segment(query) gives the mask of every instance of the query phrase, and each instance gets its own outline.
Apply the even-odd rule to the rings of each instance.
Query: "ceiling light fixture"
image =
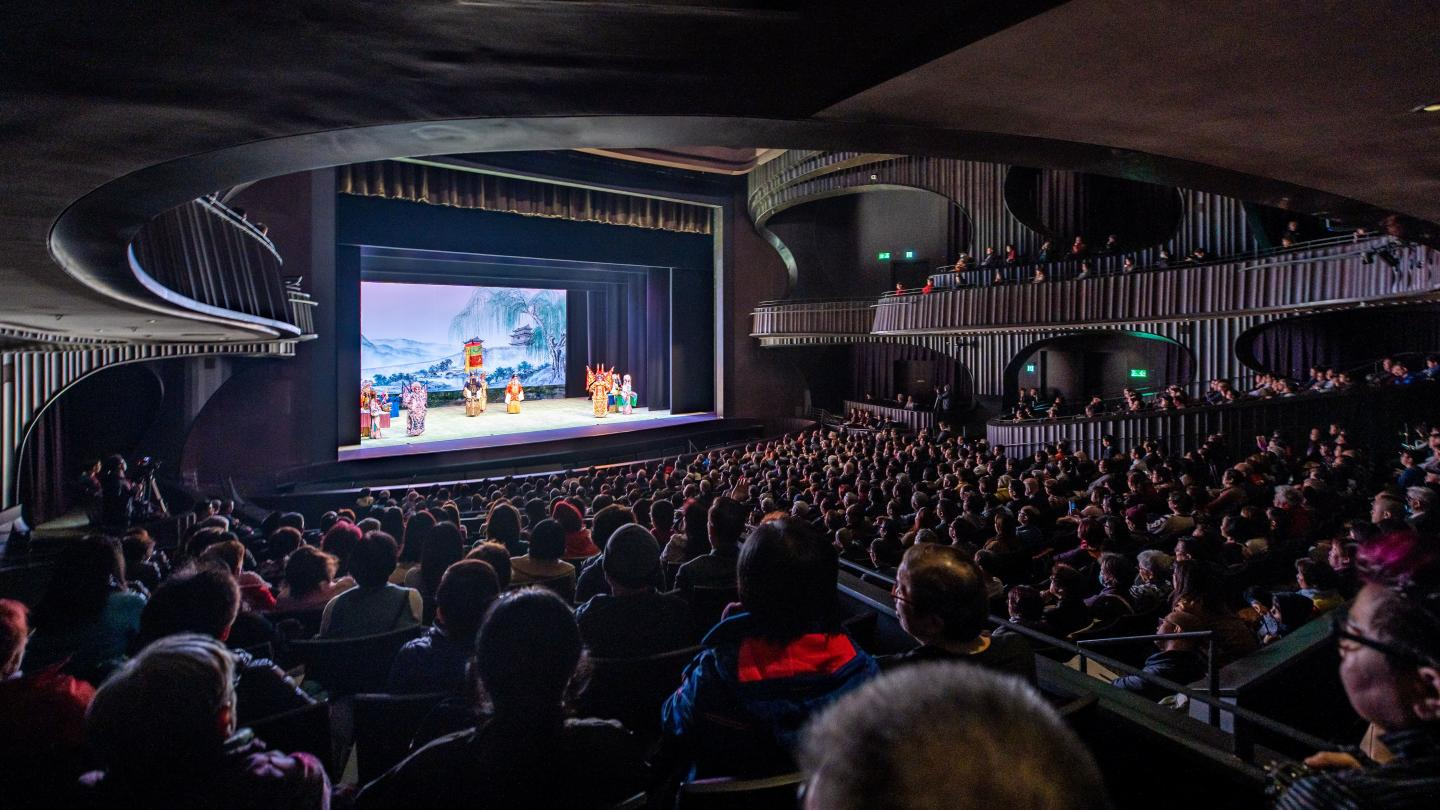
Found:
[[[1421,104],[1412,108],[1409,112],[1416,113],[1424,112],[1433,113],[1440,112],[1440,102],[1432,102],[1430,103]]]

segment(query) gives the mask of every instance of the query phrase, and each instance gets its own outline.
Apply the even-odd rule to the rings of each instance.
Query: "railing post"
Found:
[[[1216,659],[1215,640],[1213,634],[1208,641],[1207,678],[1208,692],[1212,700],[1219,700],[1219,670]],[[1209,705],[1209,721],[1212,726],[1220,727],[1220,711],[1217,705],[1213,703]]]

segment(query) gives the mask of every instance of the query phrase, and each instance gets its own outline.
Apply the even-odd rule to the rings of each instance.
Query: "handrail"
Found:
[[[845,304],[862,305],[867,308],[872,308],[877,305],[873,296],[858,297],[821,298],[809,299],[780,299],[763,301],[756,304],[755,309],[785,306],[785,307],[835,304]]]
[[[1068,651],[1077,656],[1087,656],[1095,662],[1123,675],[1133,675],[1151,684],[1184,696],[1189,700],[1231,714],[1235,721],[1232,736],[1232,753],[1249,763],[1254,754],[1253,742],[1243,724],[1250,724],[1257,728],[1286,738],[1297,744],[1315,751],[1334,750],[1335,744],[1236,704],[1229,703],[1160,676],[1145,672],[1124,662],[1086,650],[1068,639],[1061,639],[1009,621],[1003,617],[991,615],[986,618],[992,627],[1005,627],[1008,632],[1015,632],[1045,646]],[[886,606],[878,600],[841,582],[839,588],[892,617],[896,617],[893,606]],[[869,570],[869,574],[883,578],[879,573]]]
[[[1353,244],[1357,246],[1357,253],[1368,252],[1359,246],[1382,241],[1386,244],[1405,244],[1401,240],[1381,234],[1358,236],[1352,235],[1307,241],[1287,247],[1260,249],[1243,253],[1209,257],[1201,261],[1192,260],[1187,257],[1172,258],[1163,268],[1155,264],[1137,265],[1127,273],[1120,269],[1123,259],[1134,251],[1122,251],[1109,254],[1092,254],[1039,261],[1031,261],[987,267],[975,266],[962,271],[953,270],[954,265],[941,265],[929,277],[933,284],[937,280],[965,280],[965,277],[978,277],[980,281],[966,286],[990,286],[985,280],[998,272],[1016,275],[1005,279],[1008,284],[1024,283],[1024,271],[1042,267],[1078,270],[1082,262],[1092,262],[1092,268],[1086,278],[1114,275],[1126,275],[1222,264],[1241,263],[1262,259],[1283,257],[1298,252]],[[888,291],[881,298],[892,298],[918,294],[920,290],[908,289],[901,293]],[[1052,276],[1048,281],[1075,280]],[[1264,265],[1242,269],[1261,269]],[[936,283],[935,288],[940,289],[946,286]]]
[[[1102,646],[1107,644],[1143,642],[1191,638],[1204,638],[1208,643],[1206,663],[1207,673],[1206,683],[1209,694],[1213,697],[1219,694],[1219,670],[1216,656],[1214,631],[1186,631],[1170,634],[1151,634],[1079,640],[1075,643],[1082,648],[1089,646]],[[1212,726],[1220,726],[1220,714],[1218,708],[1212,704],[1209,708],[1209,721]],[[1081,672],[1088,675],[1088,657],[1082,652],[1079,663]]]

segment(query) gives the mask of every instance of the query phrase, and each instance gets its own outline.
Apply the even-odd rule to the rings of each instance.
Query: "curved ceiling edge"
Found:
[[[1337,216],[1376,217],[1386,213],[1367,203],[1278,181],[1191,162],[1080,143],[978,132],[832,121],[696,116],[584,116],[576,117],[486,118],[391,124],[277,137],[179,158],[141,169],[107,182],[69,205],[53,223],[48,240],[51,255],[68,274],[103,294],[138,309],[206,321],[251,334],[257,325],[173,308],[151,294],[129,270],[124,253],[140,226],[160,213],[209,192],[269,177],[363,161],[472,152],[594,148],[647,148],[694,144],[741,147],[758,143],[783,144],[788,148],[845,149],[877,153],[929,155],[1082,171],[1184,186],[1282,207]]]

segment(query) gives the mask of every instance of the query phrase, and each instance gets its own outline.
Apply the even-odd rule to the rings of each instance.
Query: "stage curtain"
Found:
[[[711,209],[701,206],[479,173],[392,161],[380,161],[338,167],[337,186],[340,193],[511,213],[699,234],[711,234]]]

